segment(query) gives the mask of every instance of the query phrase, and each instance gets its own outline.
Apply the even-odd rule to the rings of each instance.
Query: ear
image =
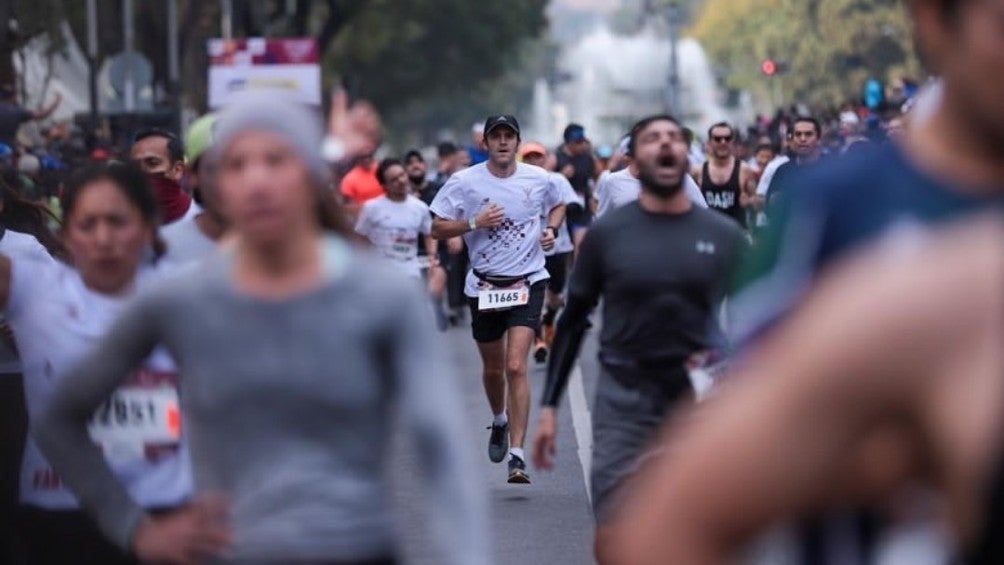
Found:
[[[170,170],[171,178],[180,181],[182,178],[186,170],[186,166],[183,160],[179,160],[173,164]]]

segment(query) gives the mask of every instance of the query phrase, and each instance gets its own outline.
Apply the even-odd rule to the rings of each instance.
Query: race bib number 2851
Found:
[[[90,435],[95,442],[102,446],[107,457],[114,460],[143,460],[148,446],[162,446],[178,444],[181,436],[181,417],[176,389],[169,385],[155,388],[125,387],[116,390],[110,399],[97,410],[89,426]]]

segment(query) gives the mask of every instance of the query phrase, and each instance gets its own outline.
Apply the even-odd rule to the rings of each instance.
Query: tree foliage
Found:
[[[864,83],[873,77],[884,81],[902,77],[915,77],[922,72],[913,47],[909,22],[900,0],[706,0],[691,31],[705,47],[712,61],[722,69],[730,87],[753,90],[769,100],[774,89],[779,85],[785,100],[832,106],[861,96]],[[789,70],[784,75],[768,78],[760,73],[760,62],[768,58],[785,63]]]
[[[347,82],[354,94],[374,100],[393,127],[397,118],[428,132],[432,123],[419,119],[424,115],[449,118],[443,126],[464,123],[480,104],[464,102],[464,97],[485,93],[496,80],[512,87],[514,68],[537,65],[533,54],[527,54],[526,45],[539,37],[546,26],[545,9],[548,0],[510,0],[506,2],[486,2],[466,0],[234,0],[233,28],[235,37],[316,36],[324,54],[326,87],[335,80]],[[205,105],[207,70],[206,39],[220,36],[220,2],[200,0],[178,0],[182,76],[180,82],[181,103],[201,110]],[[80,46],[86,46],[85,2],[81,0],[0,0],[21,25],[18,37],[0,43],[0,56],[9,60],[9,54],[37,34],[56,31],[67,20]],[[167,3],[135,1],[136,48],[153,63],[155,81],[167,87]],[[99,0],[99,63],[122,48],[121,0]],[[527,76],[516,90],[528,90],[534,76]],[[443,112],[441,101],[451,100],[453,112]]]

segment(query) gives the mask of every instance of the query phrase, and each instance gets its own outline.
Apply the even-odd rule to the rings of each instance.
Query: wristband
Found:
[[[559,229],[554,226],[550,225],[549,225],[544,229],[550,229],[552,232],[553,237],[556,238],[558,237]]]
[[[471,217],[468,221],[468,225],[470,229],[470,231],[474,231],[477,227],[476,222],[476,217]]]

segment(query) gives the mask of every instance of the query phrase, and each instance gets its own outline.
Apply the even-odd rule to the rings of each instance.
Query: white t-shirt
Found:
[[[641,188],[640,181],[626,168],[615,172],[601,175],[596,187],[595,194],[598,201],[597,218],[601,217],[605,214],[638,199]],[[694,204],[703,208],[707,208],[707,204],[699,187],[690,174],[686,174],[684,180],[684,189],[687,195]]]
[[[766,196],[771,182],[776,172],[780,166],[791,160],[787,155],[782,155],[777,156],[765,166],[764,170],[759,180],[756,191],[757,195],[762,196]]]
[[[158,260],[161,265],[170,269],[189,266],[214,253],[217,248],[217,243],[205,235],[199,228],[196,222],[197,215],[187,215],[181,219],[161,229],[161,236],[167,245],[167,252]]]
[[[513,175],[505,178],[496,177],[487,169],[487,163],[480,163],[452,175],[434,199],[430,208],[435,215],[448,220],[469,220],[494,202],[505,210],[505,219],[499,227],[473,230],[463,235],[468,248],[472,270],[466,277],[465,294],[470,297],[477,297],[478,281],[473,269],[490,276],[506,277],[527,275],[531,284],[549,278],[545,265],[545,256],[540,244],[543,227],[541,218],[548,216],[550,211],[562,203],[561,191],[545,169],[519,162]]]
[[[33,235],[9,230],[5,230],[0,237],[0,253],[15,262],[30,261],[38,261],[44,263],[54,263],[55,261]],[[21,364],[16,350],[8,344],[7,339],[0,339],[0,374],[15,374],[21,372]]]
[[[555,172],[551,172],[550,175],[552,180],[559,189],[563,203],[567,205],[576,202],[582,202],[582,196],[575,192],[568,179],[562,174]],[[555,244],[551,251],[545,252],[545,256],[574,252],[574,244],[568,232],[566,221],[564,219],[558,229]],[[541,218],[546,226],[547,219],[546,215]]]
[[[384,256],[399,266],[404,273],[411,277],[421,278],[421,268],[417,256],[420,234],[427,235],[431,233],[431,215],[428,206],[418,198],[408,195],[404,201],[397,202],[384,195],[366,202],[361,209],[355,228],[356,232],[368,238]]]
[[[44,408],[58,382],[102,337],[133,296],[118,297],[99,294],[87,288],[76,271],[60,262],[16,261],[12,262],[11,288],[6,313],[18,339],[23,368],[26,403],[30,422]],[[115,394],[115,401],[107,403],[96,413],[92,425],[99,426],[103,421],[107,446],[116,448],[114,453],[106,449],[109,464],[136,502],[145,507],[171,507],[186,502],[193,489],[189,453],[180,435],[181,423],[177,403],[178,378],[175,364],[162,348],[158,348]],[[22,502],[49,509],[72,509],[80,506],[48,463],[30,435],[26,443],[21,473],[20,490]],[[135,441],[137,428],[145,423],[160,422],[156,429],[177,432],[169,437],[161,437],[154,442]],[[143,286],[159,275],[147,268],[137,278],[137,287]]]

